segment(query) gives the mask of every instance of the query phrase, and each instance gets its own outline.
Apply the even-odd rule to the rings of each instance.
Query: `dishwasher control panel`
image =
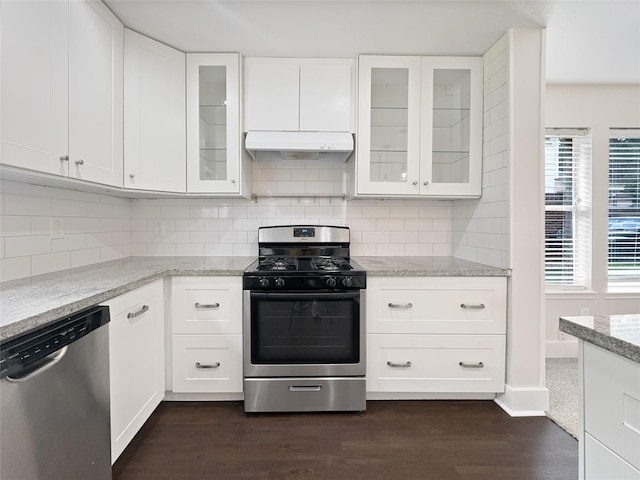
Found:
[[[36,367],[45,358],[105,324],[109,321],[109,312],[107,306],[100,306],[91,308],[68,317],[56,321],[52,324],[42,327],[6,341],[0,344],[0,378],[10,377],[32,366]]]

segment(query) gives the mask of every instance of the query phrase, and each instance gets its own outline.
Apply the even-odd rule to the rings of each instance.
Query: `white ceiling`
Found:
[[[246,56],[355,57],[358,53],[479,55],[483,53],[510,28],[547,28],[547,82],[567,84],[640,84],[640,0],[534,0],[524,1],[446,0],[442,1],[422,0],[225,0],[105,0],[107,5],[127,27],[186,52],[239,52]]]

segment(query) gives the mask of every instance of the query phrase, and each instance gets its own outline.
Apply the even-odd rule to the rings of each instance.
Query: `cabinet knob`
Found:
[[[133,179],[135,178],[135,174],[134,173],[130,173],[129,176],[132,180]]]
[[[84,164],[84,160],[82,159],[78,160],[76,160],[75,163],[77,165],[82,165]]]
[[[233,179],[230,180],[232,184],[235,184],[237,182]]]
[[[413,183],[413,186],[417,186],[418,184],[417,180],[416,182],[415,180]]]
[[[64,155],[59,157],[60,161],[69,161],[69,157],[68,155]]]
[[[426,180],[423,184],[424,186],[428,186],[429,184],[428,180],[427,182]]]

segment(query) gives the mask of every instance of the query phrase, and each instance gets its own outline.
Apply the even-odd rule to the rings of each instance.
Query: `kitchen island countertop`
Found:
[[[0,283],[0,341],[13,337],[89,307],[93,306],[167,276],[239,276],[257,257],[239,257],[131,257]],[[353,257],[366,271],[369,276],[509,276],[509,270],[450,257]]]
[[[591,316],[574,316],[560,317],[559,324],[559,329],[564,332],[635,362],[640,364],[640,314],[629,314],[625,315]]]

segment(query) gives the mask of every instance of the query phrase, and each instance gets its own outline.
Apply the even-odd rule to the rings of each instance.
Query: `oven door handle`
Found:
[[[252,299],[265,300],[294,301],[328,300],[353,299],[360,299],[360,291],[336,292],[301,293],[279,292],[251,292],[250,294]]]

